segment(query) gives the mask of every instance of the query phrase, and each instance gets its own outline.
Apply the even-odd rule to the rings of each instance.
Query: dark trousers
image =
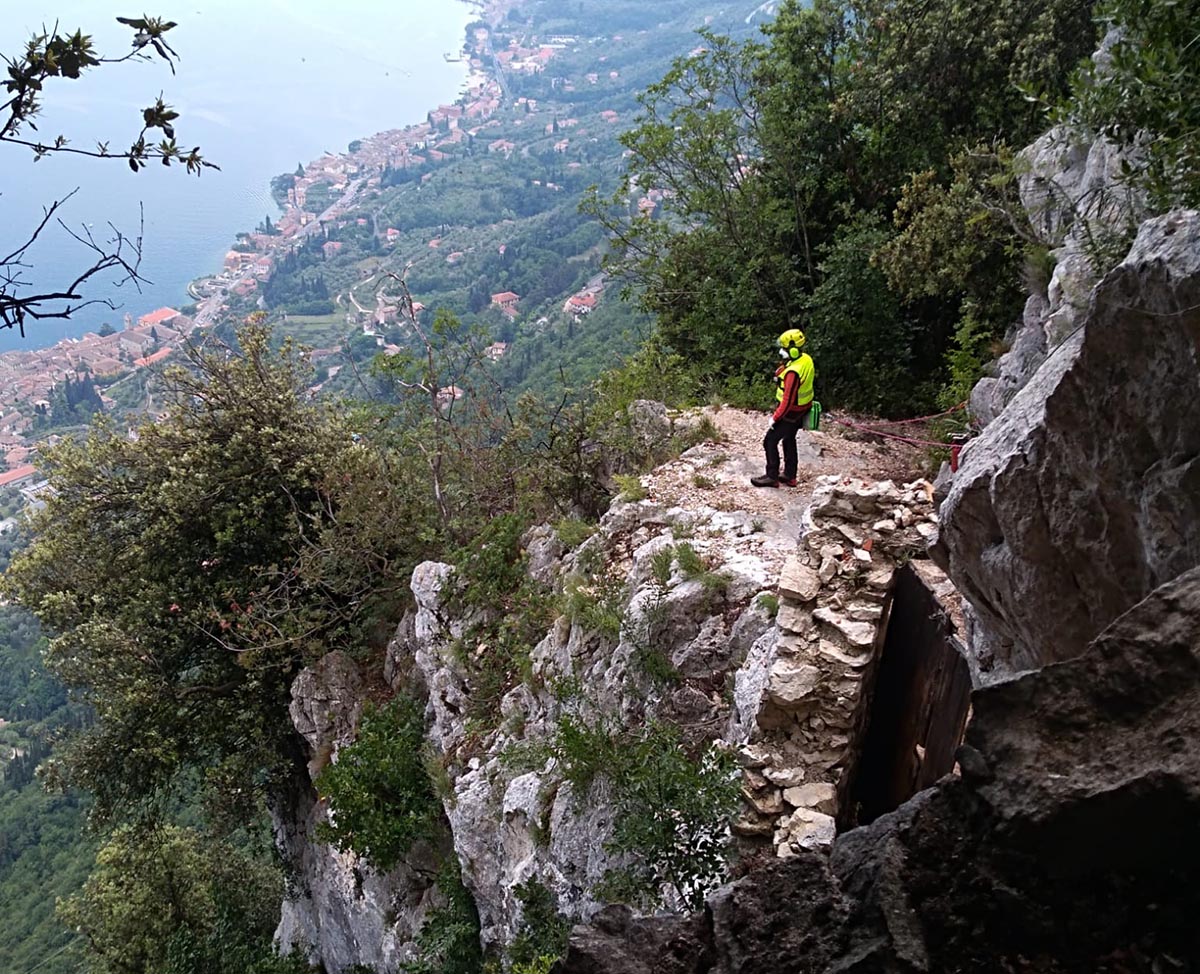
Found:
[[[779,448],[782,443],[783,459],[783,475],[785,479],[794,479],[797,473],[798,465],[796,438],[808,411],[791,417],[775,421],[764,437],[763,444],[766,460],[766,472],[769,477],[780,477],[780,463]]]

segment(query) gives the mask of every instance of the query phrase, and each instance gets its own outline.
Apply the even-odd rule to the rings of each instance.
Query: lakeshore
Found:
[[[58,215],[76,232],[87,225],[108,238],[110,222],[129,239],[142,239],[141,286],[121,285],[117,274],[89,281],[86,298],[112,301],[115,311],[97,302],[66,319],[37,321],[26,336],[0,329],[0,351],[24,350],[97,331],[106,324],[120,328],[126,311],[135,319],[161,306],[181,307],[189,280],[219,268],[236,230],[249,230],[275,211],[268,180],[328,150],[340,151],[365,134],[419,120],[434,103],[457,97],[468,71],[465,64],[445,63],[442,53],[460,48],[467,23],[478,17],[477,6],[458,0],[347,0],[335,6],[310,3],[245,5],[233,0],[208,0],[180,14],[170,40],[180,57],[176,76],[159,61],[101,66],[81,81],[49,83],[38,132],[68,136],[73,145],[108,140],[116,147],[157,92],[181,115],[175,124],[180,145],[199,146],[205,158],[221,166],[199,178],[154,164],[134,175],[123,162],[59,156],[33,164],[29,153],[10,146],[0,153],[0,240],[8,254],[24,241],[21,232],[41,218],[43,206],[79,189]],[[34,0],[0,23],[1,50],[17,51],[41,25],[56,22],[92,35],[99,52],[127,49],[130,33],[111,16],[130,13],[118,0],[60,0],[51,13],[38,13],[49,0]],[[90,254],[56,226],[49,227],[31,253],[25,277],[30,291],[57,292],[83,268]]]
[[[483,133],[504,100],[503,69],[516,62],[516,70],[540,70],[553,56],[553,49],[492,52],[489,30],[479,29],[468,33],[457,57],[469,67],[458,98],[429,110],[424,121],[353,141],[351,152],[323,154],[307,164],[288,192],[273,233],[241,233],[216,273],[195,279],[186,288],[195,306],[150,308],[137,315],[125,313],[121,330],[92,331],[41,349],[23,349],[0,353],[0,486],[19,486],[36,479],[36,443],[55,425],[49,413],[55,392],[65,381],[83,379],[93,382],[106,412],[118,410],[121,390],[144,385],[145,371],[161,369],[186,343],[227,318],[230,300],[252,298],[273,272],[279,259],[323,227],[338,223],[366,192],[379,189],[384,171],[438,163],[457,143]],[[478,17],[493,23],[507,13],[511,0],[461,0]],[[310,196],[326,200],[333,194],[333,201],[319,210],[311,207]]]

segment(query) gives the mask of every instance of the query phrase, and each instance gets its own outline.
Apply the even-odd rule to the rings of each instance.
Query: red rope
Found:
[[[880,420],[874,421],[876,425],[887,426],[903,425],[921,423],[927,422],[950,415],[957,411],[966,407],[967,403],[964,401],[942,412],[932,415],[894,421],[888,421]]]
[[[905,437],[864,426],[834,417],[830,417],[832,422],[866,433],[916,446],[929,446],[943,448],[950,448],[952,444],[945,442],[924,440]]]

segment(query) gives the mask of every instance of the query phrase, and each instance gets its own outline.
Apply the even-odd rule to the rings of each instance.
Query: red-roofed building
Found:
[[[15,468],[0,475],[0,487],[8,486],[33,477],[36,473],[36,468],[32,465],[27,464]]]
[[[164,307],[138,318],[138,326],[154,326],[160,324],[164,324],[180,316],[180,312],[172,308]]]
[[[582,293],[574,295],[568,299],[564,306],[564,312],[576,315],[584,315],[589,313],[596,307],[597,299],[594,294],[586,293]]]
[[[519,301],[519,295],[510,291],[505,291],[491,295],[491,303],[499,307],[503,310],[515,310],[516,306]]]
[[[173,349],[169,348],[165,348],[148,356],[136,359],[134,365],[140,368],[152,365],[162,361],[172,353]]]

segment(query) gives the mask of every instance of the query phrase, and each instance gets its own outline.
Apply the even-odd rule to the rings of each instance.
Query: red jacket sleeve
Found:
[[[778,405],[773,415],[773,422],[783,419],[795,401],[799,379],[796,371],[792,370],[786,373],[782,400]]]

